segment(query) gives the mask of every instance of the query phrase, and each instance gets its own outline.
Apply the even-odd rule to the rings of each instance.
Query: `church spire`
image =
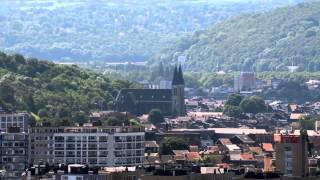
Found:
[[[179,65],[178,76],[178,83],[182,85],[184,85],[184,80],[183,76],[182,69],[181,65]]]
[[[178,78],[179,74],[177,68],[177,66],[175,66],[173,75],[172,84],[173,85],[177,85],[178,83],[178,82],[179,76]]]

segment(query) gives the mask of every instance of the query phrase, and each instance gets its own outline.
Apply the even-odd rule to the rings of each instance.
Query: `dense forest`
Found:
[[[298,71],[308,71],[312,72],[320,70],[320,8],[320,2],[314,2],[299,4],[295,6],[282,8],[262,13],[250,13],[216,24],[205,30],[197,31],[191,35],[187,35],[181,38],[173,44],[163,48],[157,55],[150,59],[150,62],[162,61],[166,63],[171,62],[176,62],[179,56],[183,55],[187,57],[185,68],[194,71],[205,71],[209,72],[221,70],[230,71],[255,71],[259,72],[272,71],[288,71],[287,66],[294,65],[299,67]]]
[[[86,122],[89,112],[95,110],[104,110],[108,108],[108,104],[113,105],[111,103],[121,88],[131,87],[135,86],[131,83],[126,81],[112,80],[100,74],[79,68],[75,66],[58,65],[51,62],[43,61],[39,61],[36,59],[25,59],[23,56],[16,54],[9,55],[4,53],[0,53],[0,106],[7,111],[15,111],[15,110],[32,112],[34,116],[43,120],[49,120],[54,123],[60,123],[65,120],[71,120],[71,122]]]
[[[104,0],[97,0],[93,1],[89,0],[70,0],[66,1],[58,0],[52,0],[40,1],[32,0],[20,1],[2,0],[0,8],[0,50],[7,52],[20,53],[27,56],[53,60],[95,61],[104,60],[115,61],[126,60],[139,61],[144,60],[154,53],[158,51],[161,47],[165,47],[181,35],[190,33],[207,27],[213,23],[219,22],[235,15],[242,13],[257,11],[266,11],[273,8],[303,1],[304,0],[288,0],[248,1],[220,1],[210,0],[206,1],[198,0],[134,0],[130,1]]]

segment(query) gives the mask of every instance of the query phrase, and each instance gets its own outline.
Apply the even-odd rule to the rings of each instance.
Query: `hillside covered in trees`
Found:
[[[58,65],[47,61],[39,61],[36,59],[26,59],[22,56],[17,54],[9,55],[0,52],[0,106],[7,111],[13,111],[18,110],[31,112],[38,116],[44,120],[46,119],[54,123],[58,124],[65,120],[76,122],[86,121],[90,111],[99,109],[106,109],[109,102],[111,102],[121,88],[126,88],[134,86],[130,82],[124,81],[112,80],[99,74],[73,66]]]
[[[127,60],[136,61],[144,60],[163,47],[167,45],[178,36],[205,28],[212,24],[226,19],[237,14],[241,13],[257,11],[265,11],[277,7],[304,1],[304,0],[237,1],[233,2],[229,0],[222,1],[212,0],[203,1],[199,0],[132,0],[128,1],[108,0],[70,0],[66,1],[58,0],[47,0],[43,1],[33,0],[20,1],[2,0],[0,8],[0,50],[7,52],[18,53],[28,56],[51,60],[98,61],[104,60],[113,61]]]
[[[312,71],[320,71],[320,2],[313,2],[311,3],[305,3],[290,7],[282,8],[262,13],[249,13],[217,24],[205,30],[197,31],[191,35],[187,35],[169,46],[162,49],[158,54],[151,58],[150,62],[162,61],[166,63],[176,61],[181,54],[188,57],[184,68],[189,70],[200,71],[216,71],[221,70],[240,71],[254,70],[258,72],[271,71],[288,71],[286,66],[293,65],[299,66],[299,70]]]

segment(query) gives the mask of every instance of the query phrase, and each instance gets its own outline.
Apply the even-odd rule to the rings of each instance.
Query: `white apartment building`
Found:
[[[87,164],[93,166],[133,166],[142,165],[144,161],[144,144],[145,142],[144,137],[145,135],[143,127],[131,127],[128,126],[124,127],[70,127],[64,128],[63,132],[53,133],[54,141],[54,152],[53,159],[54,163],[77,164]]]

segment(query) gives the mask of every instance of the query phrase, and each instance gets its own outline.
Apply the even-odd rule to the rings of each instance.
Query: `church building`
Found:
[[[185,105],[185,94],[184,89],[185,85],[181,65],[179,68],[175,67],[173,77],[172,84],[172,88],[170,89],[122,89],[119,93],[116,98],[115,105],[116,110],[122,112],[128,112],[134,115],[138,115],[147,114],[153,109],[159,109],[163,115],[168,116],[183,116],[186,114]]]

